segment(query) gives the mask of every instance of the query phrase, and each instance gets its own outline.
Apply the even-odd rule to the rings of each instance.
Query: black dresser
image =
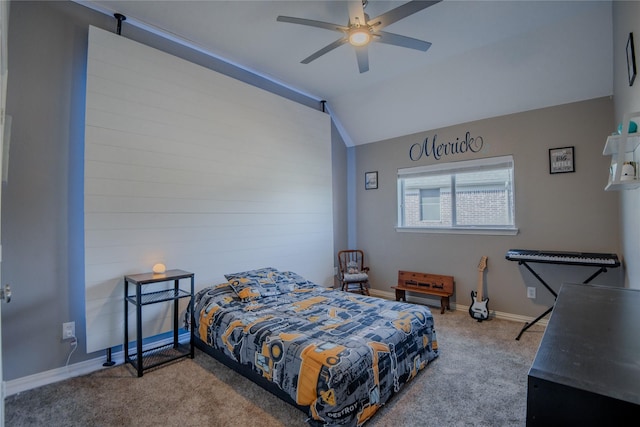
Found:
[[[527,409],[527,426],[578,425],[582,426],[629,425],[630,419],[637,423],[640,416],[640,290],[580,284],[562,284],[551,316],[528,376]]]

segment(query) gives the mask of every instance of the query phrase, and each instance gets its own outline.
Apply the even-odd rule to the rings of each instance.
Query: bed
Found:
[[[228,282],[205,288],[195,294],[193,323],[196,346],[308,414],[310,426],[360,426],[431,361],[439,355],[432,314],[427,307],[328,289],[315,284],[292,272],[281,272],[271,267],[226,275]]]

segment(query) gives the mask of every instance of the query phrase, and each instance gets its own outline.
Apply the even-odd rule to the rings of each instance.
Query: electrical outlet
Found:
[[[536,297],[536,288],[534,287],[527,287],[527,297],[531,299],[535,299]]]
[[[67,322],[62,324],[62,338],[63,340],[70,339],[75,337],[75,322],[73,321],[71,322]]]

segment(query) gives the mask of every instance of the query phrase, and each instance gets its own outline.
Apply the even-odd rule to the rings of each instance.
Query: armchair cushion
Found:
[[[356,282],[360,282],[367,281],[369,276],[365,273],[359,273],[353,274],[345,273],[343,277],[344,282],[349,283]]]

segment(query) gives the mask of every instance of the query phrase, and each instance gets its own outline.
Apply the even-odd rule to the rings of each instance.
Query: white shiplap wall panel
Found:
[[[322,285],[333,285],[333,244],[330,121],[328,115],[119,36],[91,27],[89,34],[85,142],[85,256],[87,352],[122,344],[124,319],[123,275],[149,271],[156,262],[196,273],[196,289],[223,281],[226,273],[268,266],[294,271]],[[152,335],[171,329],[171,307],[160,305],[143,307],[143,334]],[[127,307],[132,316],[135,308]]]

